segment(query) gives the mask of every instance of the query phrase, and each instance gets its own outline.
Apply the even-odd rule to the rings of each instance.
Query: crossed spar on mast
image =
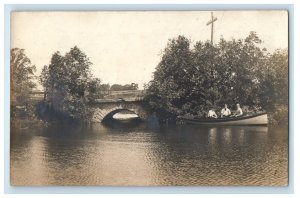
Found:
[[[217,18],[214,18],[213,13],[212,11],[211,14],[211,20],[207,22],[206,26],[207,24],[207,26],[210,25],[211,25],[211,43],[213,46],[213,36],[214,22],[217,21]]]

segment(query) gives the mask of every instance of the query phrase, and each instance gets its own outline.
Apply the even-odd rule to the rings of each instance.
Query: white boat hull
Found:
[[[213,120],[211,119],[206,121],[204,120],[190,119],[186,118],[182,118],[183,121],[187,123],[199,124],[204,125],[267,125],[268,123],[268,121],[267,114],[260,114],[262,115],[244,117],[230,118],[226,119],[222,119],[218,120],[218,119]]]

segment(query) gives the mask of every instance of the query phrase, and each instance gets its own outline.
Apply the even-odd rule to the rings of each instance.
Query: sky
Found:
[[[176,38],[179,35],[183,35],[190,39],[193,45],[198,41],[203,41],[210,40],[211,28],[205,24],[211,19],[211,11],[140,11],[138,12],[130,11],[106,12],[102,11],[100,12],[12,12],[11,17],[11,48],[24,48],[26,54],[37,69],[37,75],[39,75],[44,65],[49,65],[52,56],[54,52],[59,51],[63,55],[76,45],[87,55],[92,63],[91,69],[94,76],[100,78],[102,83],[119,84],[138,83],[141,90],[144,83],[148,83],[152,78],[156,67],[161,59],[162,52],[168,43],[168,39]],[[273,52],[275,49],[288,47],[288,16],[286,11],[214,11],[214,16],[218,19],[214,24],[214,42],[217,43],[222,36],[225,40],[244,38],[252,31],[256,32],[263,42],[262,47],[266,47],[269,52]],[[37,89],[43,89],[39,84]]]

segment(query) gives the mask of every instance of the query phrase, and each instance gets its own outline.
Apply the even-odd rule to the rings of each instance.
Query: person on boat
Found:
[[[207,117],[210,118],[217,118],[217,115],[213,109],[212,109],[208,111],[208,113]]]
[[[240,104],[235,105],[237,106],[237,109],[234,114],[235,117],[238,117],[243,115],[243,112],[240,106]]]
[[[224,107],[221,111],[221,118],[225,117],[229,117],[231,115],[231,111],[230,110],[227,106],[227,105],[226,103]]]

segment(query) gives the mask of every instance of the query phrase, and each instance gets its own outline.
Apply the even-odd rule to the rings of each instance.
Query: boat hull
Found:
[[[187,118],[181,117],[180,120],[186,123],[196,124],[205,125],[267,125],[268,123],[268,121],[267,114],[258,114],[260,115],[248,116],[234,118],[218,119],[210,119],[202,120],[204,119]]]

